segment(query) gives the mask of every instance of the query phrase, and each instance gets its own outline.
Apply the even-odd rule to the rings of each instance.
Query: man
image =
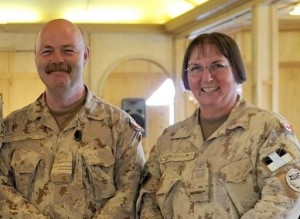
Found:
[[[44,25],[37,35],[35,47],[35,61],[39,75],[46,87],[45,92],[34,102],[28,106],[12,113],[4,121],[6,129],[5,138],[0,154],[0,218],[49,218],[53,219],[64,218],[80,219],[85,218],[114,218],[118,219],[127,218],[134,218],[135,210],[135,202],[144,158],[141,143],[141,129],[128,114],[94,96],[84,84],[83,79],[83,71],[89,57],[90,51],[86,44],[82,33],[78,26],[64,19],[56,19]]]

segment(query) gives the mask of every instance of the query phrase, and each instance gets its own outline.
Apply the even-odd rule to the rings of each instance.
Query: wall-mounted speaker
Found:
[[[146,134],[146,108],[145,99],[141,98],[126,98],[122,100],[122,109],[128,113],[144,130],[142,133],[144,137]]]

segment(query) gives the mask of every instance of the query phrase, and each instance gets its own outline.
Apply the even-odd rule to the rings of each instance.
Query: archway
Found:
[[[143,59],[130,59],[122,62],[110,71],[104,83],[103,90],[103,98],[114,105],[122,108],[122,100],[133,98],[142,98],[146,100],[160,87],[163,82],[169,78],[168,72],[158,64],[151,60]],[[162,133],[163,129],[169,125],[169,106],[165,106],[155,107],[146,105],[146,120],[147,132],[143,139],[143,144],[146,157],[147,157],[153,145],[156,141],[158,136]]]

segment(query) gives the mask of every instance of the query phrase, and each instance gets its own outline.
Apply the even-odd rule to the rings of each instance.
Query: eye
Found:
[[[75,53],[75,50],[70,48],[67,48],[62,51],[67,54]]]
[[[195,73],[201,72],[203,70],[202,66],[200,66],[194,65],[196,66],[192,66],[188,68],[190,71],[190,72]]]
[[[51,53],[53,51],[49,49],[44,49],[40,51],[40,54],[43,55],[47,55]]]
[[[226,65],[225,65],[221,63],[215,63],[211,65],[210,68],[211,71],[219,71],[224,69],[225,67],[226,69]]]

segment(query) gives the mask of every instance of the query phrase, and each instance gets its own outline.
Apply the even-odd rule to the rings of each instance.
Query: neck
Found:
[[[215,105],[204,106],[200,106],[200,108],[201,118],[205,119],[209,119],[220,118],[226,116],[228,116],[238,99],[238,95],[237,98],[236,98],[225,106],[226,107],[221,108]]]
[[[47,104],[47,105],[50,109],[50,110],[58,112],[61,111],[63,111],[70,106],[71,106],[75,103],[81,99],[86,95],[86,91],[84,85],[81,87],[75,87],[77,88],[70,91],[63,91],[51,92],[50,90],[46,89],[45,96],[45,100]]]
[[[201,113],[201,118],[205,119],[209,119],[218,118],[225,116],[229,114],[232,108],[226,110],[214,109],[210,107],[209,109],[206,107],[200,107]]]

